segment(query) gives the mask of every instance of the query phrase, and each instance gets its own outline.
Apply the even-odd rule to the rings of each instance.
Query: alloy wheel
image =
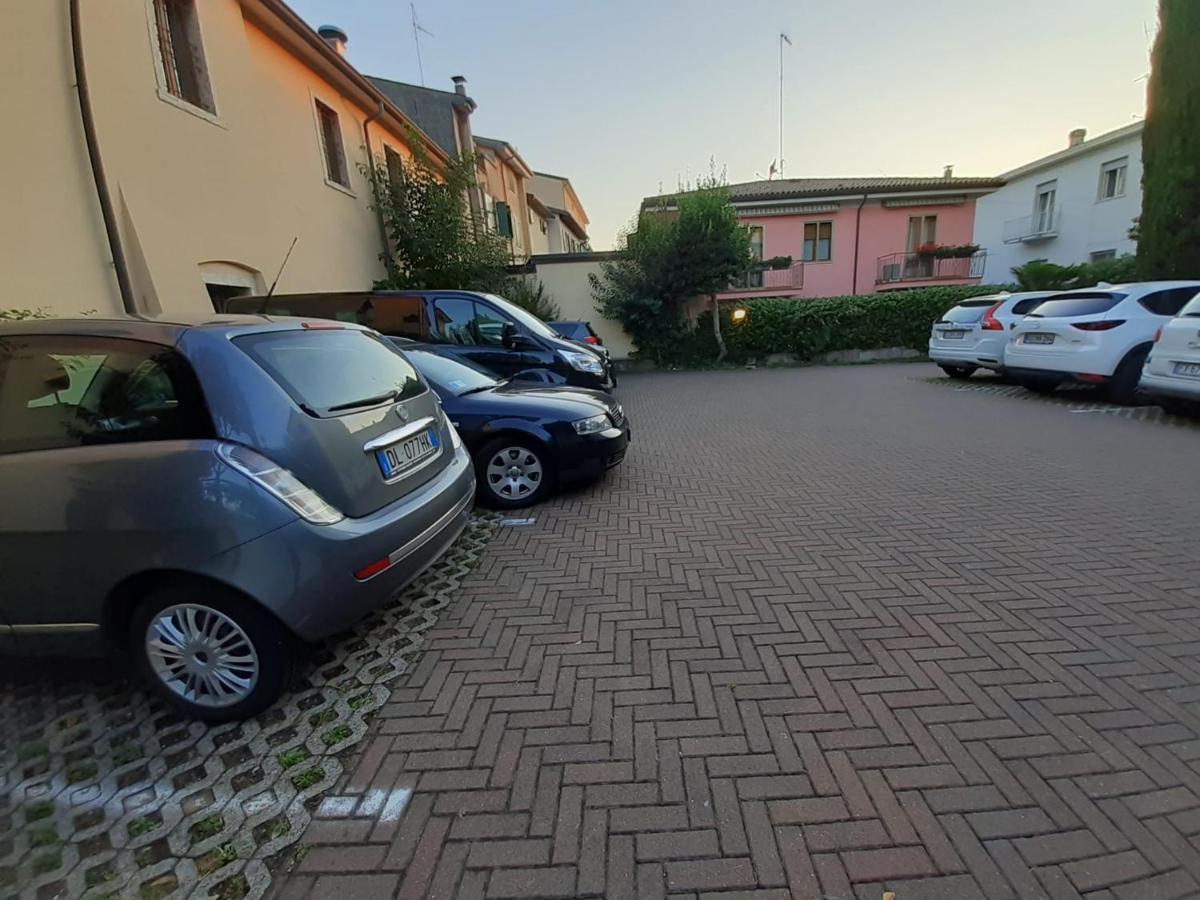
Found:
[[[493,453],[488,462],[486,472],[486,479],[490,490],[500,499],[512,501],[527,498],[536,492],[542,483],[544,474],[543,465],[538,456],[527,448],[520,446],[510,446]]]
[[[227,707],[244,700],[254,689],[259,677],[260,663],[255,647],[244,630],[229,616],[208,606],[192,603],[169,606],[155,614],[148,625],[145,637],[145,651],[153,672],[169,690],[191,703],[207,707]]]

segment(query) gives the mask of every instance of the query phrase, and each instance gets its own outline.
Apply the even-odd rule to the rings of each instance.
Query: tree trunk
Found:
[[[714,334],[718,345],[719,350],[716,362],[718,365],[722,363],[726,357],[727,353],[720,326],[719,307],[716,294],[714,292],[711,296],[712,317]]]

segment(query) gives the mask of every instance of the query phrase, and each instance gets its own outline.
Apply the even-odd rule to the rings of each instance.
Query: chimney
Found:
[[[455,86],[455,93],[461,96],[466,96],[466,77],[459,75],[455,75],[451,79]]]
[[[954,166],[951,164],[944,167],[943,176],[944,178],[948,179],[953,177],[953,172]]]
[[[1072,148],[1081,144],[1085,141],[1087,133],[1086,128],[1076,128],[1069,132],[1068,143],[1068,148]]]
[[[348,36],[341,28],[331,25],[322,25],[317,30],[319,36],[337,52],[339,56],[345,56],[348,40]]]

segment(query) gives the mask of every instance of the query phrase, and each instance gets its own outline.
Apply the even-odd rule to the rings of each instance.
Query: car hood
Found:
[[[486,406],[489,413],[496,415],[526,415],[541,418],[560,418],[564,420],[573,420],[606,412],[616,414],[617,403],[601,391],[581,387],[522,383],[514,381],[448,401],[447,406],[468,403],[477,408]]]

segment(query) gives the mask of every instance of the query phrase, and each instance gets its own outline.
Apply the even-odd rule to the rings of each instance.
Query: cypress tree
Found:
[[[1159,0],[1159,30],[1153,50],[1143,140],[1143,195],[1137,258],[1140,277],[1148,279],[1200,278],[1200,51],[1200,0]]]

